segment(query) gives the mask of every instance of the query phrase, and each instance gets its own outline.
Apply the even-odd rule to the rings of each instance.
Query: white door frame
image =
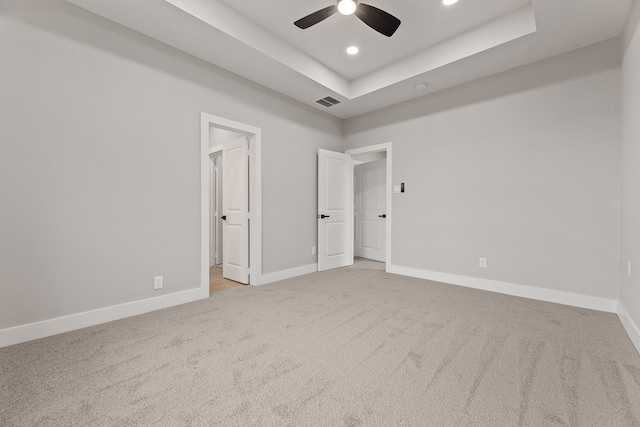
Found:
[[[353,156],[367,153],[386,152],[386,216],[386,256],[385,268],[387,272],[391,264],[391,246],[392,212],[392,198],[393,194],[392,190],[393,186],[392,179],[392,143],[390,142],[354,149],[346,150],[345,153]]]
[[[209,169],[210,140],[212,128],[222,129],[246,135],[249,141],[249,200],[250,208],[249,221],[250,225],[249,234],[249,254],[250,262],[249,273],[249,285],[260,285],[262,281],[262,227],[261,178],[261,129],[203,112],[201,116],[201,249],[201,291],[204,298],[209,296],[210,227],[210,194],[211,196]]]

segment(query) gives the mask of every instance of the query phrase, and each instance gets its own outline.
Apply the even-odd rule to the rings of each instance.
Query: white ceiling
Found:
[[[444,6],[441,0],[367,0],[363,2],[387,11],[401,20],[402,24],[393,36],[388,38],[372,30],[356,17],[337,14],[305,30],[294,27],[293,21],[335,3],[331,0],[66,0],[79,6],[304,103],[341,118],[349,118],[411,99],[615,37],[621,35],[632,0],[460,0],[453,6]],[[315,100],[331,95],[343,103],[329,108],[318,105]],[[346,55],[345,48],[355,44],[361,49],[357,56]],[[421,82],[428,86],[422,90],[415,89]]]
[[[227,5],[325,65],[333,71],[350,80],[356,79],[404,58],[414,55],[466,31],[486,23],[528,4],[532,0],[493,0],[489,1],[467,0],[454,6],[445,6],[439,0],[363,0],[363,2],[382,9],[401,19],[402,23],[397,32],[390,38],[375,32],[353,15],[348,17],[337,14],[306,30],[302,30],[291,24],[296,20],[329,5],[335,4],[335,0],[280,0],[275,8],[271,1],[248,1],[222,0]],[[351,45],[358,45],[361,53],[356,57],[347,56],[345,49]]]

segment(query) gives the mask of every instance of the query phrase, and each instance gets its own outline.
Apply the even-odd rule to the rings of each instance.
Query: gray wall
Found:
[[[620,239],[621,269],[620,300],[636,325],[640,325],[640,2],[635,0],[624,36],[624,59],[622,69],[622,136],[621,199],[621,222]],[[632,263],[632,278],[627,277],[626,264],[629,259]]]
[[[393,194],[392,264],[431,271],[481,278],[614,299],[618,298],[619,156],[619,121],[620,77],[618,40],[594,46],[384,110],[348,120],[345,124],[346,149],[391,141],[393,145],[393,183],[406,182],[406,194]],[[488,258],[488,269],[478,268],[478,257]]]
[[[104,21],[61,0],[3,0],[0,4],[0,196],[0,329],[199,287],[200,237],[200,111],[263,128],[263,273],[315,263],[310,247],[316,244],[315,218],[316,154],[318,147],[337,150],[342,148],[342,121],[297,103],[110,22]],[[164,275],[164,290],[152,291],[154,275]]]
[[[202,111],[262,128],[263,144],[263,274],[315,263],[310,247],[316,245],[316,155],[318,147],[338,150],[393,141],[394,183],[406,182],[407,193],[394,196],[392,264],[610,298],[620,297],[636,323],[640,325],[640,278],[620,279],[619,252],[640,269],[640,195],[640,126],[636,119],[640,111],[640,35],[628,30],[624,67],[620,72],[618,41],[608,42],[381,111],[342,122],[58,0],[3,0],[0,4],[0,256],[0,329],[198,287],[200,254],[199,115]],[[622,213],[619,208],[620,98],[622,102]],[[165,275],[165,290],[152,291],[152,277]],[[637,0],[630,28],[636,30],[640,14]],[[478,269],[478,257],[488,257],[489,269]]]

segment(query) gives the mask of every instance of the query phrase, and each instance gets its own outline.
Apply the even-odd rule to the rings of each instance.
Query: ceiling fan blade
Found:
[[[391,37],[400,25],[401,21],[394,16],[380,9],[363,3],[359,3],[355,12],[355,15],[366,24],[375,30],[388,37]]]
[[[326,19],[338,11],[337,5],[333,5],[317,11],[298,20],[293,24],[302,29],[306,29]]]

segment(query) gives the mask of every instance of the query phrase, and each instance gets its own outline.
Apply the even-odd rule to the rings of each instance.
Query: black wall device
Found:
[[[401,183],[401,193],[404,193],[405,192],[405,188],[404,183]]]

